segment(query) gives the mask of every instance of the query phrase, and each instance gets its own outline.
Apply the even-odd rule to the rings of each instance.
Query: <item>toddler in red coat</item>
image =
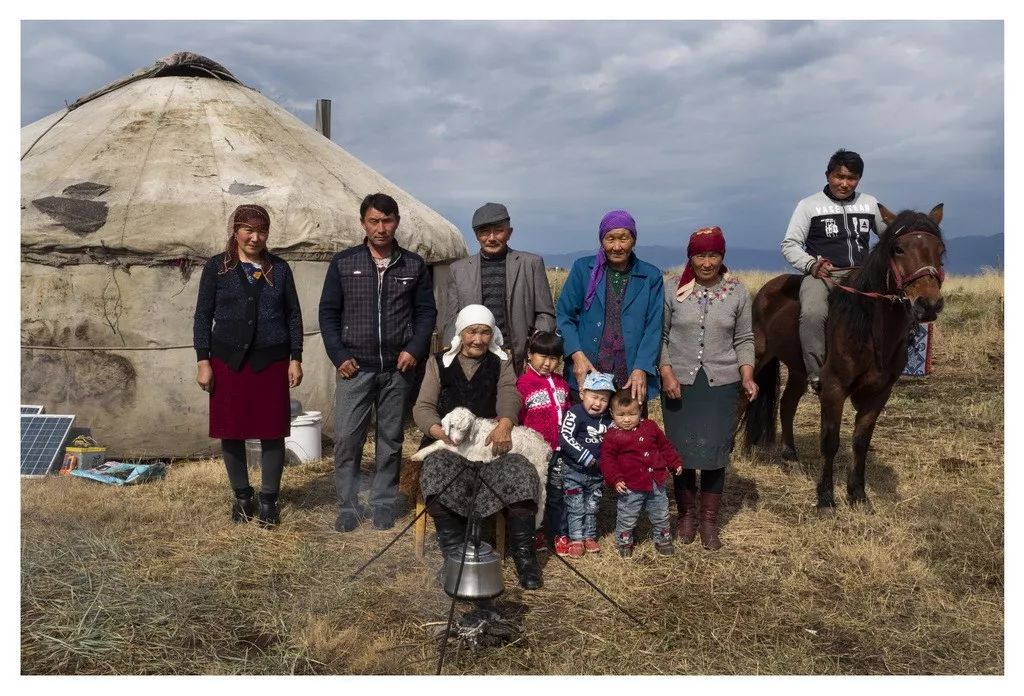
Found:
[[[610,410],[614,424],[605,434],[601,450],[600,467],[607,483],[617,491],[615,545],[620,556],[627,557],[632,555],[634,544],[634,530],[641,511],[646,510],[651,524],[653,541],[658,554],[669,555],[673,554],[666,487],[667,474],[669,470],[678,475],[682,469],[682,460],[662,430],[653,420],[641,417],[641,407],[628,388],[616,392],[611,401]]]
[[[552,448],[552,455],[548,464],[544,526],[548,535],[553,541],[556,551],[563,554],[567,553],[569,544],[562,480],[564,473],[559,448],[559,432],[561,421],[570,407],[568,382],[557,372],[563,351],[563,339],[557,332],[535,331],[527,342],[527,360],[522,373],[517,381],[517,387],[523,399],[523,405],[519,414],[519,423],[540,433]],[[546,546],[544,531],[538,530],[535,544],[536,550],[544,550]]]

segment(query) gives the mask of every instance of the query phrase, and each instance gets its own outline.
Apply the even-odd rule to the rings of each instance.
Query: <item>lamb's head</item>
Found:
[[[467,408],[461,407],[457,407],[442,418],[442,426],[445,432],[448,436],[456,445],[460,445],[464,441],[471,439],[473,428],[477,418]]]

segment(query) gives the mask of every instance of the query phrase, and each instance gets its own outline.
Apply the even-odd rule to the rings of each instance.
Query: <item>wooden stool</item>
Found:
[[[506,550],[506,513],[502,509],[497,515],[495,522],[496,552],[500,558],[504,558]],[[424,549],[426,529],[428,514],[424,513],[416,522],[414,528],[414,544],[416,559],[422,559],[424,555]],[[415,513],[417,516],[425,510],[426,505],[421,492],[417,490],[416,496]]]

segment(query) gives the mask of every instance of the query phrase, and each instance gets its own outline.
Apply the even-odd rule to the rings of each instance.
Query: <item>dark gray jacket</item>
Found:
[[[303,334],[301,311],[291,270],[284,260],[271,254],[273,285],[262,279],[251,285],[240,262],[225,273],[221,273],[225,255],[221,253],[209,259],[203,267],[194,317],[193,338],[198,360],[209,360],[211,355],[222,359],[236,373],[247,359],[254,372],[262,370],[269,363],[284,359],[302,360]]]
[[[330,359],[337,366],[354,357],[362,371],[379,372],[395,369],[399,352],[406,351],[422,361],[428,353],[431,334],[434,328],[437,314],[433,294],[430,269],[422,257],[396,245],[390,264],[383,274],[379,274],[364,239],[363,244],[335,254],[330,263],[325,279],[319,306],[319,322],[324,345]]]

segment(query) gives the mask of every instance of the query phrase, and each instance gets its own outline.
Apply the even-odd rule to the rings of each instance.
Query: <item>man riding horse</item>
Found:
[[[826,171],[827,184],[822,191],[800,201],[793,212],[781,248],[786,260],[805,276],[799,288],[800,309],[799,332],[809,386],[816,394],[820,393],[820,371],[825,359],[825,329],[828,311],[829,280],[839,284],[853,268],[861,265],[869,250],[871,232],[881,234],[886,228],[875,197],[855,191],[864,170],[863,158],[855,152],[839,149],[829,159]]]

